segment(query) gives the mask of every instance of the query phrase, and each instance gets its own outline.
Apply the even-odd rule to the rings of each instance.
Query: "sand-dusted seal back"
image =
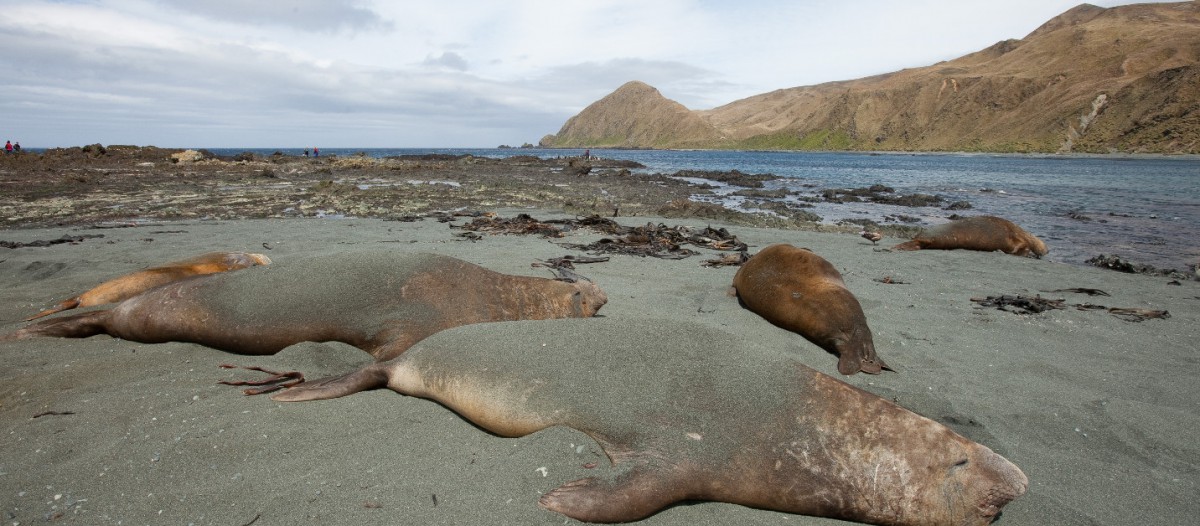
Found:
[[[744,306],[776,326],[799,334],[827,351],[839,356],[838,369],[841,374],[851,375],[860,371],[878,375],[883,369],[892,370],[876,353],[871,332],[859,302],[845,285],[840,273],[826,260],[807,249],[785,244],[775,244],[765,248],[753,256],[739,268],[733,280],[733,291]]]
[[[587,478],[566,483],[539,499],[543,507],[586,522],[637,521],[681,500],[712,500],[795,513],[890,525],[985,525],[1026,489],[1027,480],[1018,468],[986,447],[961,437],[942,425],[803,365],[789,353],[767,348],[706,325],[666,320],[598,318],[505,323],[461,327],[433,335],[394,360],[373,364],[347,375],[305,384],[272,396],[280,402],[332,398],[378,387],[438,401],[484,429],[511,438],[558,425],[572,427],[594,438],[620,472],[614,479]],[[667,353],[646,342],[672,342]]]
[[[961,249],[983,251],[1000,251],[1014,255],[1040,258],[1048,253],[1048,249],[1042,240],[1008,220],[992,216],[977,216],[958,219],[944,224],[925,229],[911,240],[894,246],[895,250]]]
[[[65,300],[26,319],[28,321],[66,310],[119,302],[158,286],[177,281],[193,276],[204,275],[242,269],[257,265],[267,265],[272,262],[268,257],[262,254],[239,252],[215,252],[127,274],[107,281],[77,296]]]
[[[593,316],[607,300],[603,291],[591,281],[568,283],[545,278],[505,275],[455,258],[431,254],[384,251],[361,251],[306,257],[269,266],[193,278],[164,285],[122,301],[112,309],[43,320],[2,338],[15,339],[42,336],[83,337],[101,333],[145,343],[173,341],[193,342],[236,353],[256,355],[272,354],[290,345],[306,341],[339,341],[361,348],[381,361],[398,355],[419,340],[440,330],[466,324],[508,320]]]

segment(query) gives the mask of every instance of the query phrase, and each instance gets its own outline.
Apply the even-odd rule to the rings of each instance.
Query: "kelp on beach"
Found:
[[[699,253],[682,246],[687,244],[712,250],[746,252],[748,247],[725,228],[716,229],[709,227],[698,229],[686,226],[668,226],[662,223],[631,227],[621,225],[614,220],[594,215],[578,219],[563,219],[539,221],[526,214],[520,214],[514,218],[482,217],[456,227],[471,232],[485,232],[490,234],[537,235],[548,238],[562,238],[567,231],[585,228],[610,236],[591,243],[583,244],[563,243],[564,247],[585,251],[594,254],[617,254],[668,259],[684,259]]]

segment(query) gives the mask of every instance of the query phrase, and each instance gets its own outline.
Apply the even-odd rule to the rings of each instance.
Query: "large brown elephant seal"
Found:
[[[860,371],[878,375],[883,369],[892,370],[876,354],[871,331],[858,301],[846,287],[840,273],[829,262],[807,249],[785,244],[775,244],[765,248],[753,256],[739,268],[733,280],[733,290],[744,306],[778,327],[797,333],[824,349],[839,356],[838,372],[849,376]]]
[[[946,250],[959,249],[986,251],[1000,251],[1014,255],[1040,258],[1049,252],[1043,241],[1010,221],[995,216],[976,216],[958,219],[944,224],[925,229],[911,240],[894,246],[893,249],[900,250],[942,249]]]
[[[461,325],[492,321],[592,316],[608,301],[603,291],[591,281],[568,283],[545,278],[506,275],[448,256],[377,251],[365,251],[302,258],[287,263],[192,278],[164,285],[122,301],[111,309],[42,320],[1,339],[17,339],[39,336],[85,337],[101,333],[144,343],[175,341],[192,342],[240,354],[270,355],[292,344],[308,341],[340,341],[362,349],[382,361],[399,355],[416,342],[438,331]]]
[[[127,274],[107,281],[77,296],[65,300],[26,319],[28,321],[66,310],[83,307],[87,307],[122,301],[152,288],[194,276],[211,274],[242,269],[257,265],[267,265],[272,262],[268,257],[262,254],[239,252],[215,252]]]
[[[277,401],[325,400],[383,386],[402,394],[436,400],[487,431],[506,437],[519,437],[561,424],[594,438],[621,474],[610,480],[593,477],[568,482],[542,496],[539,505],[578,520],[593,522],[637,521],[681,500],[711,500],[779,511],[888,525],[988,525],[1006,504],[1026,491],[1026,475],[1006,459],[936,422],[803,365],[789,353],[768,348],[702,324],[668,320],[599,318],[489,324],[456,328],[430,337],[392,361],[375,363],[347,375],[303,384],[272,396]]]

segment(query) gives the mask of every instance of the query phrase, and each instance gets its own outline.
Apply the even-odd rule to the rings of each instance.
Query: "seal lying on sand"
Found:
[[[43,320],[0,339],[18,339],[36,336],[84,337],[101,334],[147,343],[174,341],[192,342],[240,354],[268,355],[301,341],[340,341],[365,350],[380,361],[398,356],[419,340],[446,328],[481,322],[592,316],[608,301],[602,289],[590,282],[569,283],[543,278],[506,275],[457,259],[440,255],[366,251],[309,257],[278,265],[186,279],[155,288],[125,300],[111,309]]]
[[[984,251],[1001,251],[1014,255],[1040,258],[1049,252],[1043,241],[1008,220],[992,216],[978,216],[959,219],[923,230],[914,239],[894,246],[895,250],[943,249],[962,249]]]
[[[860,371],[878,375],[883,369],[892,370],[876,355],[871,331],[858,301],[846,287],[839,272],[827,261],[807,249],[784,244],[777,244],[766,247],[743,264],[734,276],[733,289],[744,306],[778,327],[797,333],[826,350],[839,356],[838,371],[849,376]]]
[[[484,429],[504,437],[524,436],[555,425],[571,427],[594,438],[621,474],[609,481],[591,477],[566,483],[541,497],[540,506],[586,522],[638,521],[680,500],[713,500],[794,513],[889,525],[987,525],[1007,503],[1024,493],[1028,483],[1024,474],[1006,459],[935,422],[803,365],[789,353],[770,349],[702,324],[653,319],[619,320],[602,318],[460,327],[428,338],[392,361],[372,364],[347,375],[302,384],[271,396],[278,401],[325,400],[379,387],[439,402]],[[669,340],[670,351],[647,346]]]
[[[127,274],[105,282],[80,295],[64,300],[53,307],[42,311],[24,320],[29,321],[62,311],[82,307],[87,307],[122,301],[152,288],[193,276],[211,274],[246,268],[257,265],[267,265],[272,262],[266,255],[241,252],[215,252]]]

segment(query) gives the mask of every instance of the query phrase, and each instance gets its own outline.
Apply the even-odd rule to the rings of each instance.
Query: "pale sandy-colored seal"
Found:
[[[539,505],[579,520],[593,522],[637,521],[681,500],[711,500],[794,513],[889,525],[987,525],[1008,502],[1023,494],[1029,481],[1017,467],[988,448],[964,438],[943,425],[807,367],[788,352],[768,348],[702,324],[668,320],[599,318],[489,324],[456,328],[427,338],[393,361],[375,363],[344,376],[309,382],[272,396],[279,401],[325,400],[379,387],[437,401],[486,430],[504,437],[519,437],[561,424],[595,438],[620,474],[610,480],[593,477],[568,482],[542,496]],[[669,342],[670,349],[655,351],[654,342]]]
[[[107,281],[77,296],[65,300],[26,319],[28,321],[66,310],[118,302],[134,296],[152,288],[194,276],[211,274],[242,269],[257,265],[267,265],[272,262],[268,257],[262,254],[239,252],[215,252],[127,274]]]
[[[776,244],[764,248],[741,266],[733,280],[733,290],[744,306],[778,327],[797,333],[826,350],[839,356],[838,371],[849,376],[860,371],[877,375],[884,369],[892,370],[876,354],[872,334],[860,305],[832,264],[809,250],[786,244]]]
[[[380,361],[395,357],[423,338],[444,329],[466,324],[510,320],[592,316],[608,300],[599,286],[587,281],[568,283],[551,279],[503,274],[448,256],[380,251],[365,251],[303,258],[281,264],[188,279],[157,287],[122,301],[111,309],[42,320],[2,338],[17,339],[39,336],[84,337],[102,333],[147,344],[170,341],[192,342],[240,354],[268,355],[301,341],[340,341],[365,350]]]
[[[1048,253],[1048,249],[1042,240],[1008,220],[992,216],[977,216],[958,219],[944,224],[925,229],[911,240],[894,246],[893,249],[900,250],[942,249],[946,250],[959,249],[986,251],[1001,251],[1013,255],[1035,257],[1039,258]]]

